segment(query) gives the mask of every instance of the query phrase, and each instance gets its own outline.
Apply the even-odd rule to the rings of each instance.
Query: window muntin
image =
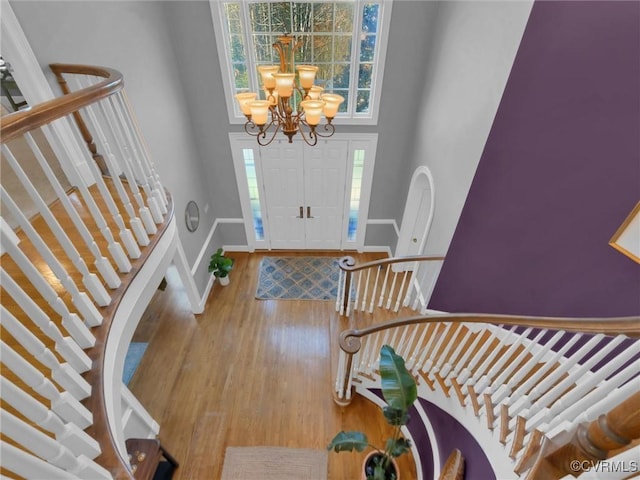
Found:
[[[294,55],[294,64],[313,64],[319,67],[315,83],[324,87],[325,91],[342,95],[346,99],[341,105],[337,118],[339,122],[348,123],[353,119],[358,119],[360,123],[375,123],[377,119],[378,101],[383,68],[391,0],[337,0],[275,1],[231,0],[221,2],[212,0],[212,7],[219,15],[217,39],[224,44],[222,52],[219,44],[221,63],[227,62],[227,67],[223,66],[223,72],[229,72],[227,102],[232,121],[245,121],[233,97],[237,93],[251,91],[260,92],[261,99],[265,97],[256,67],[262,64],[279,64],[278,54],[272,46],[278,36],[286,32],[300,38],[301,46]],[[301,99],[295,97],[294,106]]]

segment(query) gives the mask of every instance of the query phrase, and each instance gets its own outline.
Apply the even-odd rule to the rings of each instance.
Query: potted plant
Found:
[[[232,269],[234,264],[234,260],[228,257],[224,257],[223,248],[219,248],[211,257],[210,263],[207,270],[214,275],[219,281],[221,285],[225,286],[229,284],[229,279],[228,274]]]
[[[335,436],[327,448],[336,452],[356,450],[360,452],[369,447],[375,449],[365,458],[363,474],[363,480],[399,480],[399,474],[398,468],[394,459],[408,452],[411,446],[410,441],[402,436],[401,427],[407,424],[410,417],[408,411],[417,398],[417,387],[415,379],[407,369],[403,358],[399,355],[388,344],[381,347],[379,369],[381,380],[382,395],[387,405],[381,410],[387,422],[394,427],[392,437],[388,439],[383,450],[370,444],[365,434],[359,431],[341,432]]]

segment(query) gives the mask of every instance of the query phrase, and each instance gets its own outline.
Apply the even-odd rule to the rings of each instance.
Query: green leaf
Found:
[[[410,440],[403,438],[399,438],[394,441],[393,439],[388,439],[387,442],[386,449],[392,457],[398,457],[410,451],[411,444]]]
[[[326,450],[333,450],[336,452],[357,450],[358,452],[362,452],[368,445],[368,439],[364,433],[356,431],[344,432],[346,431],[342,431],[337,434],[328,446]]]
[[[415,401],[417,397],[417,388],[415,380],[411,373],[406,369],[404,359],[400,356],[396,354],[392,347],[385,345],[381,349],[379,366],[381,381],[382,393],[386,403],[392,408],[399,410],[407,410]]]
[[[398,409],[388,406],[382,408],[383,414],[389,424],[393,426],[401,426],[406,425],[410,417],[406,410]]]

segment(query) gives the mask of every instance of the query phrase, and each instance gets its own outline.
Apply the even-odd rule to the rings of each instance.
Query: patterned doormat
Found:
[[[339,258],[327,257],[263,257],[260,267],[256,298],[263,300],[275,299],[302,300],[335,300],[337,295],[340,269],[338,263]]]

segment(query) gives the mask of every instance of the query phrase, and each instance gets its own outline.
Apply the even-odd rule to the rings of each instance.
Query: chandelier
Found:
[[[247,121],[243,127],[248,134],[256,137],[259,144],[265,146],[272,143],[278,131],[282,130],[291,144],[298,131],[306,143],[311,146],[316,145],[319,137],[330,137],[335,133],[335,126],[331,123],[344,99],[341,95],[330,93],[322,93],[324,88],[313,84],[318,67],[310,65],[296,65],[298,81],[296,84],[296,75],[293,71],[294,53],[302,42],[285,33],[272,46],[279,53],[280,65],[261,65],[257,67],[262,79],[266,100],[257,99],[258,93],[240,93],[235,96]],[[298,102],[295,111],[291,103],[296,91],[302,100]],[[322,115],[326,118],[326,123],[319,128]]]

